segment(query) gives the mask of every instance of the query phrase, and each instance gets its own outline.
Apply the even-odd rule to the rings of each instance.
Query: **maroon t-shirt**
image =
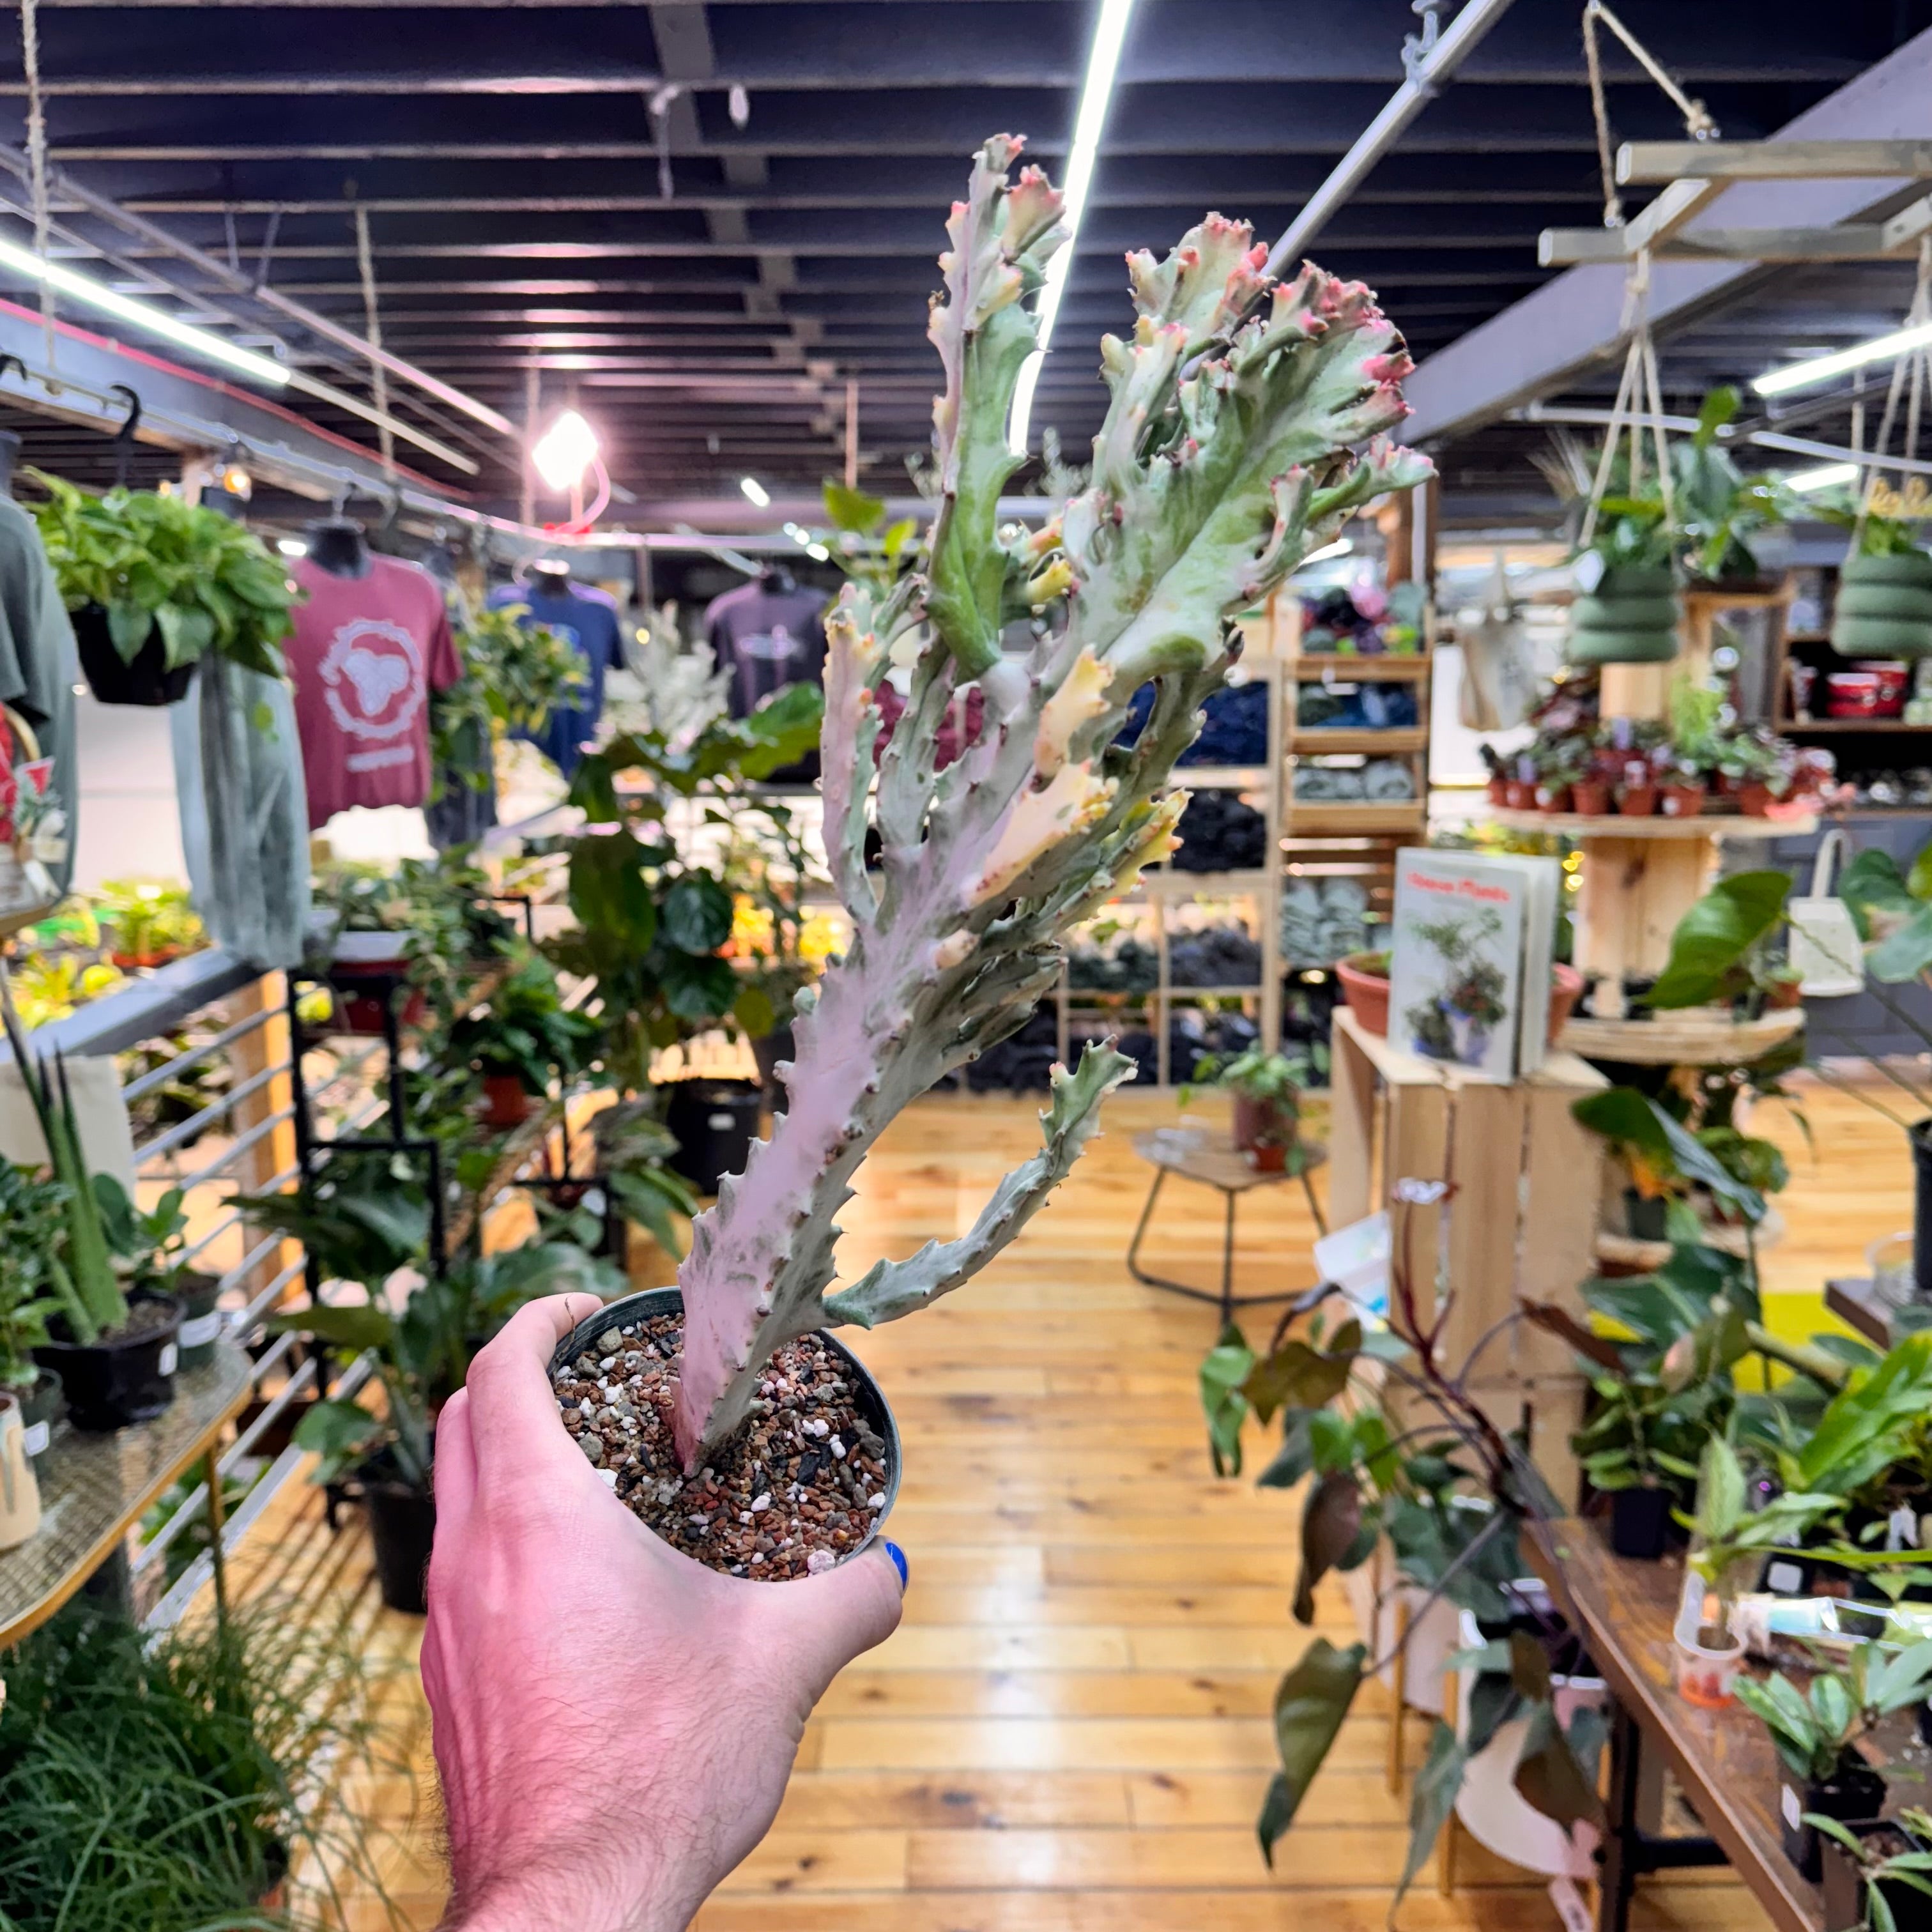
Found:
[[[455,682],[461,672],[440,589],[426,571],[396,560],[376,556],[366,578],[344,579],[301,560],[292,573],[308,598],[293,611],[294,630],[285,647],[304,764],[311,830],[350,806],[422,806],[430,791],[429,694]]]

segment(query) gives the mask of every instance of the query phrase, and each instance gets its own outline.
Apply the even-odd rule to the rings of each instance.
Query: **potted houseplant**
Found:
[[[1846,1932],[1923,1932],[1932,1928],[1932,1820],[1922,1810],[1907,1808],[1895,1820],[1844,1822],[1821,1814],[1810,1814],[1805,1820],[1817,1833],[1822,1847],[1825,1923]]]
[[[1130,257],[1136,336],[1105,351],[1111,397],[1103,442],[1122,456],[1040,534],[1010,548],[999,534],[999,491],[1018,464],[1005,443],[1010,404],[1036,335],[1032,306],[1063,236],[1060,197],[1036,170],[1008,178],[1020,144],[1002,136],[986,143],[954,213],[930,331],[946,376],[936,419],[937,514],[921,556],[883,596],[850,581],[830,617],[821,749],[827,866],[853,928],[849,950],[796,1000],[788,1109],[698,1222],[680,1276],[682,1334],[650,1334],[677,1354],[676,1392],[668,1436],[652,1404],[612,1480],[621,1498],[659,1533],[692,1546],[690,1481],[710,1470],[718,1534],[695,1540],[700,1560],[772,1580],[825,1568],[866,1546],[890,1500],[890,1482],[856,1496],[834,1473],[848,1458],[801,1462],[784,1511],[753,1510],[764,1489],[755,1454],[770,1386],[869,1388],[820,1330],[897,1319],[961,1286],[1014,1239],[1065,1174],[1132,1063],[1104,1045],[1054,1075],[1040,1154],[1004,1181],[962,1236],[875,1267],[835,1292],[836,1217],[859,1164],[904,1104],[1022,1025],[1060,971],[1064,934],[1171,850],[1182,800],[1166,789],[1173,765],[1230,666],[1225,621],[1272,593],[1296,562],[1372,496],[1419,482],[1427,466],[1375,438],[1400,422],[1406,354],[1365,290],[1306,268],[1291,286],[1261,274],[1247,226],[1210,217],[1166,261]],[[559,1347],[552,1366],[580,1442],[608,1426],[582,1419],[586,1348],[681,1318],[662,1301],[610,1310]],[[985,728],[951,764],[938,766],[937,728],[956,694],[977,684]],[[884,745],[875,692],[895,660],[910,662],[910,691]],[[1035,609],[1046,620],[1024,658],[1001,653],[1009,610]],[[1115,743],[1136,691],[1156,686],[1150,717],[1131,747]],[[1198,483],[1184,506],[1172,488],[1177,458]],[[1221,400],[1210,422],[1186,400],[1211,390]],[[775,1516],[748,1539],[745,1515]]]
[[[49,1454],[52,1429],[62,1410],[62,1391],[59,1376],[35,1360],[35,1352],[47,1345],[49,1321],[64,1310],[53,1286],[53,1271],[62,1229],[65,1192],[58,1181],[40,1178],[14,1162],[0,1160],[0,1389],[15,1396],[20,1405],[26,1454],[38,1469]]]
[[[1833,648],[1844,657],[1861,658],[1913,658],[1932,654],[1932,555],[1918,545],[1916,524],[1858,508],[1847,500],[1819,504],[1816,513],[1854,529],[1854,551],[1841,566],[1829,634]]]
[[[1886,1779],[1858,1750],[1858,1743],[1886,1715],[1925,1702],[1932,1675],[1932,1642],[1919,1642],[1888,1655],[1869,1642],[1853,1647],[1840,1669],[1821,1665],[1803,1690],[1780,1672],[1762,1682],[1742,1677],[1734,1687],[1736,1699],[1766,1725],[1786,1774],[1780,1803],[1785,1852],[1805,1878],[1816,1883],[1822,1876],[1818,1816],[1843,1823],[1878,1819],[1886,1802]]]
[[[75,1426],[108,1431],[160,1414],[172,1401],[183,1308],[177,1298],[137,1280],[130,1288],[118,1271],[110,1229],[130,1211],[125,1191],[113,1177],[88,1171],[64,1064],[57,1059],[52,1069],[32,1051],[1,978],[0,1009],[17,1068],[49,1152],[51,1172],[62,1189],[61,1243],[50,1262],[50,1281],[61,1308],[48,1322],[48,1340],[35,1349],[36,1360],[59,1375]]]
[[[1388,1030],[1390,956],[1388,949],[1352,954],[1337,962],[1335,970],[1347,1004],[1364,1031],[1385,1037]]]
[[[480,1071],[485,1096],[484,1124],[497,1130],[514,1128],[528,1116],[531,1097],[546,1095],[554,1076],[568,1082],[584,1069],[602,1034],[596,1019],[563,1006],[554,968],[539,956],[532,955],[516,967],[492,997],[486,1010],[458,1020],[447,1036],[448,1054]]]
[[[169,962],[201,941],[203,928],[192,909],[187,889],[170,881],[128,878],[104,883],[93,896],[97,915],[111,934],[110,957],[114,966],[125,970],[155,968]]]
[[[472,610],[456,639],[464,676],[430,698],[430,748],[433,784],[440,787],[452,778],[477,791],[494,789],[494,748],[510,735],[538,741],[552,712],[575,709],[587,688],[585,662],[568,637],[552,626],[533,622],[527,604],[511,604]]]
[[[1236,1150],[1250,1154],[1252,1165],[1262,1172],[1286,1172],[1298,1139],[1299,1094],[1309,1082],[1306,1062],[1255,1047],[1232,1058],[1210,1054],[1196,1062],[1193,1082],[1224,1089],[1233,1096],[1232,1134]],[[1192,1085],[1182,1090],[1181,1104],[1189,1104]]]
[[[222,1278],[189,1266],[183,1190],[177,1186],[165,1190],[151,1209],[142,1210],[118,1188],[102,1198],[103,1223],[111,1252],[121,1258],[130,1288],[176,1298],[182,1308],[177,1366],[183,1370],[201,1367],[212,1360],[223,1322],[218,1306]]]
[[[418,1615],[436,1518],[432,1476],[436,1415],[465,1379],[471,1357],[527,1301],[548,1294],[586,1290],[604,1298],[622,1287],[613,1270],[573,1246],[538,1243],[489,1256],[462,1256],[446,1273],[422,1277],[395,1314],[382,1300],[380,1282],[366,1282],[364,1302],[318,1304],[272,1318],[271,1327],[302,1334],[346,1351],[373,1353],[384,1403],[380,1416],[340,1397],[322,1400],[311,1406],[295,1432],[296,1445],[318,1454],[315,1482],[352,1486],[365,1500],[382,1600],[392,1608]]]
[[[298,595],[282,563],[243,526],[182,496],[118,488],[98,496],[40,471],[26,472],[47,494],[33,509],[64,604],[72,616],[82,666],[95,695],[101,702],[152,706],[173,703],[184,694],[196,664],[214,654],[250,671],[278,678],[283,671],[278,644],[291,630],[290,609]]]
[[[1601,503],[1592,545],[1576,559],[1574,568],[1578,594],[1571,606],[1565,656],[1572,664],[1668,662],[1677,654],[1680,604],[1672,566],[1673,539],[1660,499],[1612,496]]]
[[[1702,585],[1736,590],[1762,586],[1767,580],[1751,541],[1785,524],[1780,485],[1767,475],[1746,476],[1718,437],[1738,412],[1741,398],[1736,388],[1726,385],[1713,389],[1704,398],[1693,434],[1673,440],[1668,447],[1672,481],[1672,517],[1684,566],[1694,588]]]

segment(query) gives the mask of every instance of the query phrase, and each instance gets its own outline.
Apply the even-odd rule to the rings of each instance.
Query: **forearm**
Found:
[[[576,1868],[507,1880],[494,1880],[466,1895],[461,1890],[452,1898],[437,1932],[552,1932],[566,1922],[572,1932],[683,1932],[704,1893],[689,1899],[679,1887],[643,1880],[628,1892],[598,1875],[594,1857],[588,1870]]]

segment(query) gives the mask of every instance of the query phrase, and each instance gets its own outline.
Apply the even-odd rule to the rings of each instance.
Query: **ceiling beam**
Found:
[[[1857,179],[1932,178],[1932,140],[1853,139],[1777,140],[1772,142],[1715,140],[1624,142],[1617,151],[1615,177],[1620,184],[1655,184],[1682,179],[1718,180],[1853,178]]]
[[[1625,275],[1616,265],[1574,267],[1425,360],[1403,386],[1412,413],[1405,433],[1419,440],[1438,440],[1465,433],[1532,399],[1550,394],[1615,352],[1622,331]],[[1932,94],[1932,29],[1922,32],[1770,137],[1773,141],[1832,139],[1855,133],[1865,138],[1914,140],[1924,126],[1926,99]],[[1741,182],[1724,186],[1712,205],[1727,226],[1791,224],[1822,226],[1889,212],[1910,192],[1903,182],[1882,193],[1869,179]],[[1684,323],[1744,292],[1764,272],[1754,262],[1659,261],[1652,264],[1649,310],[1654,327]]]

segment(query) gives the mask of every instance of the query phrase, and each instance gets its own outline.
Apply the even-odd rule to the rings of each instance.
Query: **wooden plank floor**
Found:
[[[860,1342],[901,1418],[908,1464],[891,1532],[909,1553],[912,1580],[901,1631],[836,1682],[811,1724],[777,1828],[700,1916],[700,1932],[1158,1932],[1197,1924],[1226,1932],[1368,1932],[1382,1925],[1406,1838],[1405,1805],[1384,1789],[1384,1706],[1368,1693],[1271,1874],[1258,1856],[1251,1822],[1271,1765],[1268,1711],[1275,1680],[1306,1640],[1288,1615],[1298,1502],[1210,1475],[1196,1404],[1195,1370],[1214,1333],[1213,1311],[1132,1284],[1122,1259],[1147,1180],[1128,1143],[1132,1130],[1173,1118],[1172,1096],[1127,1093],[1110,1102],[1107,1128],[1049,1211],[972,1288]],[[947,1096],[914,1108],[867,1167],[846,1222],[845,1270],[963,1230],[998,1177],[1036,1144],[1035,1102]],[[1763,1124],[1793,1149],[1789,1240],[1772,1260],[1772,1286],[1815,1295],[1822,1273],[1856,1264],[1867,1241],[1909,1220],[1910,1167],[1898,1132],[1841,1096],[1820,1089],[1809,1104],[1827,1168],[1771,1112]],[[431,1928],[442,1903],[435,1805],[419,1694],[405,1681],[392,1694],[398,1745],[416,1774],[362,1779],[350,1796],[384,1821],[383,1868],[404,1924]],[[1444,1900],[1426,1875],[1402,1915],[1418,1932],[1511,1932],[1557,1924],[1549,1899],[1527,1876],[1468,1849],[1458,1894]],[[291,1496],[254,1564],[366,1606],[367,1561],[358,1527],[329,1537],[311,1496]],[[1284,1186],[1242,1204],[1241,1286],[1291,1290],[1312,1282],[1310,1221],[1298,1190]],[[1758,1928],[1766,1922],[1726,1873],[1646,1880],[1633,1922],[1646,1932]],[[1171,1186],[1154,1266],[1210,1280],[1218,1256],[1219,1197]],[[407,1654],[418,1627],[378,1610],[371,1626],[385,1653]],[[350,1901],[354,1932],[388,1922],[367,1898]],[[1346,1614],[1330,1588],[1322,1621],[1340,1637]]]

